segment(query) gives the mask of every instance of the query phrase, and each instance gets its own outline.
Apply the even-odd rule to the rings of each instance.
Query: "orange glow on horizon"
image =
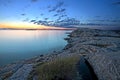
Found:
[[[40,25],[29,23],[21,22],[23,23],[3,23],[1,24],[0,22],[0,28],[6,28],[19,29],[68,29],[66,28],[58,27],[48,26]]]

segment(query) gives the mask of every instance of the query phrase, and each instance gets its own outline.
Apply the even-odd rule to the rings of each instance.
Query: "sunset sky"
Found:
[[[76,22],[84,23],[105,24],[120,24],[120,0],[0,0],[0,28],[13,28],[35,28],[39,27],[43,28],[43,24],[45,28],[46,25],[54,26],[56,23],[58,26],[58,23],[63,25],[64,24],[60,22],[66,21],[68,23],[64,26],[69,25],[70,25],[71,21]]]

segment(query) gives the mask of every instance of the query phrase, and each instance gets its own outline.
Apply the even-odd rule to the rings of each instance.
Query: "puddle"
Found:
[[[78,64],[77,63],[77,67],[79,71],[79,75],[81,76],[82,80],[98,80],[92,68],[88,62],[83,58],[85,57],[81,57],[81,58]]]

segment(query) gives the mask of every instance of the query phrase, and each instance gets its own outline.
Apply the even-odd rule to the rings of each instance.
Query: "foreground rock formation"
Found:
[[[15,80],[17,79],[22,80],[26,80],[29,74],[33,69],[34,65],[35,65],[42,62],[47,62],[53,60],[58,57],[63,57],[75,55],[75,54],[78,55],[84,56],[84,57],[88,62],[91,66],[96,74],[99,80],[120,80],[120,31],[112,31],[100,30],[94,29],[80,28],[67,35],[70,37],[64,39],[68,41],[68,43],[63,50],[59,52],[55,52],[51,54],[43,55],[38,56],[31,59],[22,61],[17,63],[11,64],[8,65],[3,68],[0,68],[0,80],[2,79]],[[34,80],[36,80],[35,78]],[[22,77],[23,76],[25,77]]]
[[[79,29],[73,32],[69,35],[72,38],[68,38],[68,42],[70,42],[66,48],[71,47],[69,50],[72,50],[72,52],[76,52],[78,54],[82,54],[86,55],[85,57],[86,59],[93,68],[99,80],[120,80],[120,32],[118,31],[107,31],[99,30],[83,29]]]

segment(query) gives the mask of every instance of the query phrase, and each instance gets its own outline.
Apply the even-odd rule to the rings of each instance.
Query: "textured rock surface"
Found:
[[[74,53],[87,55],[85,56],[87,60],[93,68],[99,80],[120,80],[120,35],[119,31],[115,32],[116,31],[106,31],[90,29],[82,29],[82,28],[72,32],[69,36],[71,37],[67,39],[70,44],[69,44],[64,48],[68,50],[68,51],[72,51]]]
[[[21,63],[18,63],[14,64],[10,64],[4,67],[0,70],[0,77],[1,79],[5,79],[5,78],[10,76],[17,71],[17,70],[23,66],[23,64]]]
[[[109,54],[104,53],[100,53],[94,54],[89,55],[88,59],[89,63],[93,66],[95,72],[98,76],[99,80],[120,80],[120,52],[113,52],[111,53],[107,53]]]
[[[22,65],[24,66],[20,68],[7,80],[27,80],[27,78],[29,74],[32,70],[33,65],[31,64],[24,64],[26,65]]]

